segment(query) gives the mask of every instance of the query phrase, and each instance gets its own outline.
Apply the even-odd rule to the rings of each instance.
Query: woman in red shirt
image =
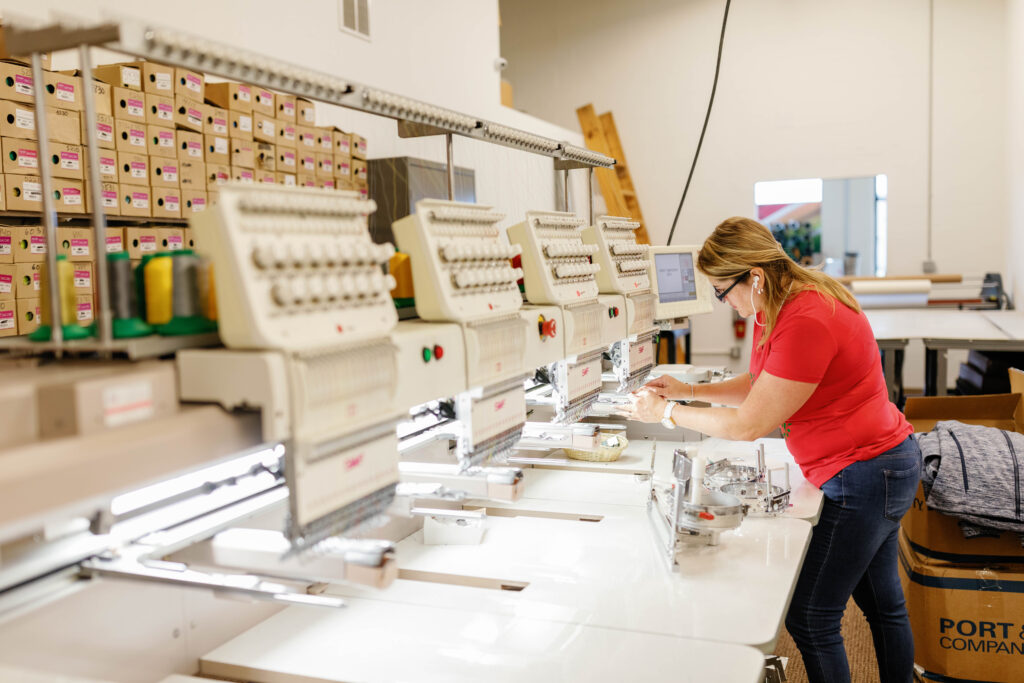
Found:
[[[920,476],[920,453],[908,422],[888,398],[878,349],[868,322],[852,295],[838,282],[818,271],[803,268],[789,258],[767,228],[747,218],[731,218],[720,224],[702,246],[697,267],[709,277],[719,301],[728,302],[742,317],[755,316],[750,374],[715,384],[685,384],[669,377],[657,377],[639,391],[628,417],[648,422],[667,421],[716,437],[751,441],[780,428],[789,449],[807,480],[823,490],[824,502],[785,622],[802,654],[810,680],[834,683],[851,680],[840,628],[841,618],[851,594],[871,626],[882,683],[912,680],[913,642],[897,568],[897,534],[900,520],[912,502]],[[696,408],[675,403],[694,399],[733,407]]]

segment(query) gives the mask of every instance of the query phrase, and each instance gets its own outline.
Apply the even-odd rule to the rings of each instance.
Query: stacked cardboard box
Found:
[[[1024,652],[1024,555],[1018,534],[1005,532],[994,538],[964,538],[955,519],[928,508],[921,487],[901,525],[899,554],[900,572],[915,642],[915,662],[927,671],[927,679],[1007,682],[1021,680],[1021,658]],[[905,414],[917,431],[928,431],[940,420],[953,420],[1024,433],[1024,373],[1010,369],[1011,394],[959,397],[909,398]]]

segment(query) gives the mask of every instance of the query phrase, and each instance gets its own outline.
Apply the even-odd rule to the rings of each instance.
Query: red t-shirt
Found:
[[[781,426],[788,448],[807,480],[819,487],[851,463],[870,459],[898,445],[913,431],[901,412],[889,401],[877,345],[864,313],[856,313],[839,301],[810,289],[791,297],[782,307],[776,325],[764,347],[757,348],[763,329],[755,325],[750,370],[754,383],[762,371],[783,379],[819,384],[803,406]]]

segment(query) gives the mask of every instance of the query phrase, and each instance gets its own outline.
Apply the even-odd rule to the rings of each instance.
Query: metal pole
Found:
[[[590,166],[588,169],[588,178],[587,182],[589,215],[588,220],[588,225],[594,225],[594,207],[593,184],[594,167]]]
[[[112,315],[109,305],[109,285],[106,255],[106,225],[100,180],[95,103],[92,92],[91,48],[84,44],[79,47],[80,67],[83,83],[84,108],[86,131],[86,150],[88,174],[87,198],[92,209],[94,232],[95,258],[95,270],[98,287],[98,300],[93,303],[101,345],[106,348],[112,341]]]
[[[564,211],[569,213],[569,173],[568,169],[564,169],[563,174],[563,191]]]
[[[54,203],[53,184],[50,169],[43,74],[41,63],[41,54],[33,51],[32,60],[33,86],[38,153],[37,159],[41,181],[46,245],[47,276],[49,292],[51,339],[55,345],[56,356],[60,357],[63,345],[63,336],[56,254],[57,243],[56,234],[56,211]]]
[[[450,202],[455,200],[455,170],[453,154],[453,137],[452,133],[445,133],[446,142],[447,168],[448,198]]]

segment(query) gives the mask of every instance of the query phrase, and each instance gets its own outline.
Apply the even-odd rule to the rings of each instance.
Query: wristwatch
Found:
[[[661,423],[666,429],[673,429],[677,426],[672,417],[672,411],[675,406],[674,402],[670,400],[667,400]]]

